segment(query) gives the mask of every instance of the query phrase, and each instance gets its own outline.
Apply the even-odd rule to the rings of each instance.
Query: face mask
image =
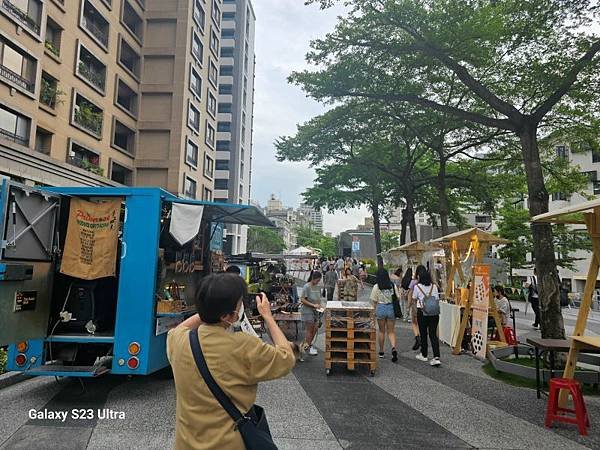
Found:
[[[231,322],[224,320],[222,321],[228,325],[228,326],[227,330],[233,333],[235,325],[236,324],[243,320],[244,314],[244,308],[243,304],[242,304],[238,312],[238,316],[236,321],[235,322]]]

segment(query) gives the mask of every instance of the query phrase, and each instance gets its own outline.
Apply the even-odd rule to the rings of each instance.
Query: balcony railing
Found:
[[[90,162],[80,157],[75,156],[71,156],[68,158],[68,162],[73,165],[80,168],[99,175],[103,175],[103,169],[97,165]]]
[[[74,113],[74,121],[79,125],[93,133],[100,136],[102,132],[103,118],[103,113],[94,111],[93,109],[87,106],[77,106]]]
[[[23,11],[15,5],[9,0],[2,0],[2,8],[5,10],[14,18],[20,23],[38,35],[40,34],[40,26],[34,18],[30,17],[27,13]]]
[[[0,137],[2,137],[9,140],[24,146],[28,146],[30,140],[26,137],[21,136],[16,134],[16,133],[8,131],[4,129],[0,128]]]
[[[10,69],[0,64],[0,76],[5,79],[31,92],[35,92],[35,86],[34,82],[30,81],[21,75],[14,72]]]
[[[95,23],[87,18],[88,17],[83,16],[82,23],[83,26],[96,38],[105,46],[109,45],[108,44],[108,34],[104,31]]]
[[[103,91],[105,88],[105,75],[95,69],[90,65],[85,64],[84,62],[80,61],[78,65],[78,70],[80,74],[94,85]]]

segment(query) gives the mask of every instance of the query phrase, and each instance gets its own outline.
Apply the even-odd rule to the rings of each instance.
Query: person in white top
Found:
[[[374,285],[369,299],[375,304],[376,310],[376,316],[379,332],[378,331],[379,354],[380,359],[384,357],[385,339],[386,333],[391,344],[392,362],[397,362],[398,358],[398,354],[396,348],[395,322],[396,318],[393,305],[394,296],[398,294],[395,286],[390,279],[389,273],[386,269],[382,268],[377,271],[377,283]]]
[[[421,345],[421,352],[415,356],[417,359],[425,362],[428,361],[428,337],[431,342],[433,353],[433,357],[430,362],[430,366],[438,366],[441,364],[440,359],[440,353],[439,340],[437,335],[437,331],[439,320],[439,315],[425,315],[424,310],[425,302],[429,299],[437,300],[439,303],[439,294],[437,286],[432,282],[431,275],[424,266],[418,266],[416,270],[416,275],[417,283],[414,288],[412,296],[416,303],[417,311],[417,316],[420,333]]]

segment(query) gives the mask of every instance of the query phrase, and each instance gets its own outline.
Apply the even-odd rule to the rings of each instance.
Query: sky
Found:
[[[287,79],[291,72],[308,68],[305,58],[311,40],[322,37],[334,28],[337,16],[343,14],[343,8],[337,7],[322,11],[315,5],[305,6],[303,0],[252,0],[257,18],[255,51],[256,59],[255,100],[252,175],[252,198],[264,206],[271,194],[275,194],[287,206],[297,206],[302,200],[301,194],[312,185],[316,173],[305,163],[278,162],[275,157],[274,141],[280,136],[293,135],[296,129],[296,125],[324,112],[326,107],[306,97],[300,87],[288,84]],[[335,235],[344,230],[355,228],[370,213],[365,209],[354,209],[346,212],[324,213],[324,230]]]

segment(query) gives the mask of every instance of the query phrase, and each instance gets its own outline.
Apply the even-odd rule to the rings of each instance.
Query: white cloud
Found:
[[[341,6],[322,11],[314,5],[305,6],[301,0],[254,0],[254,8],[257,16],[256,31],[256,65],[253,154],[252,173],[252,198],[264,204],[271,194],[275,194],[283,200],[286,205],[295,206],[302,202],[301,193],[313,184],[315,173],[307,164],[278,162],[275,157],[274,141],[278,136],[294,134],[297,124],[302,123],[326,110],[323,106],[305,96],[299,87],[288,84],[287,77],[295,70],[301,70],[308,67],[305,58],[311,40],[321,37],[333,30],[337,16],[345,12]],[[325,218],[325,229],[334,233],[350,228],[347,223],[361,223],[365,214],[352,211],[343,221],[344,213]]]

